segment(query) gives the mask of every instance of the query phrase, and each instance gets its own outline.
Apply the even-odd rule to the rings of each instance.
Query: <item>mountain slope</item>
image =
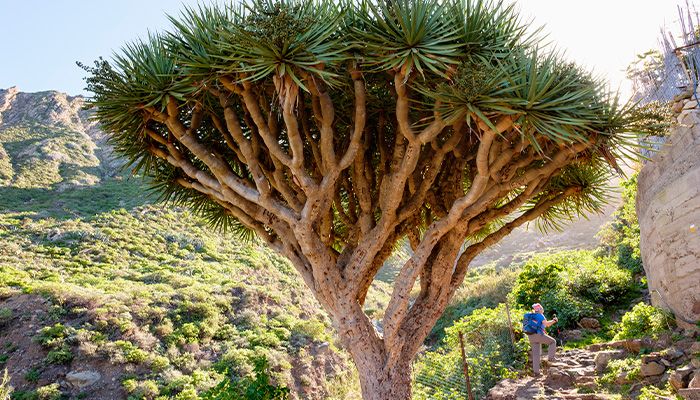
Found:
[[[16,399],[51,398],[51,392],[69,398],[106,399],[192,399],[221,380],[251,375],[257,357],[266,356],[274,383],[289,386],[297,399],[352,398],[357,387],[347,355],[335,346],[329,321],[288,262],[260,244],[244,242],[234,236],[212,231],[203,220],[183,209],[155,205],[147,193],[147,186],[139,177],[131,178],[121,170],[122,161],[113,155],[103,133],[89,119],[89,113],[81,109],[84,99],[55,92],[23,93],[13,88],[0,91],[0,318],[0,366],[8,369]]]

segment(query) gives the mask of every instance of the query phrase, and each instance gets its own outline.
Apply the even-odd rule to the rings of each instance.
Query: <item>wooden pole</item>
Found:
[[[506,300],[505,305],[506,313],[509,326],[510,335],[512,344],[514,349],[515,349],[515,338],[514,331],[510,315],[510,310],[507,302]]]
[[[471,388],[467,361],[466,360],[464,345],[463,333],[459,331],[459,338],[460,342],[461,354],[463,364],[463,368],[468,394],[468,400],[474,400],[474,397]]]

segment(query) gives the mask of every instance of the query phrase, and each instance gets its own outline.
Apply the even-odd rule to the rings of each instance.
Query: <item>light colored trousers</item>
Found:
[[[542,344],[548,345],[548,360],[553,361],[555,357],[556,347],[556,339],[548,335],[544,334],[533,334],[528,336],[532,349],[533,371],[536,374],[538,374],[540,370],[540,366],[541,348]]]

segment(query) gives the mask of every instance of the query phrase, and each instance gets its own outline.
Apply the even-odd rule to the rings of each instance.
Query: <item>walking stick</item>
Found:
[[[459,332],[460,347],[464,373],[465,377],[468,394],[468,400],[474,400],[474,397],[471,388],[470,380],[469,376],[468,365],[466,359],[464,347],[463,333]]]
[[[505,305],[506,313],[510,331],[510,335],[513,348],[514,350],[515,348],[515,340],[514,331],[510,315],[510,310],[507,302],[506,300]]]

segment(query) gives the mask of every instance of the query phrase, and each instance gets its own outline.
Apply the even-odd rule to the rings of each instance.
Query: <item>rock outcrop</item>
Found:
[[[695,100],[685,100],[677,118],[678,124],[672,127],[668,142],[641,170],[638,181],[637,209],[641,234],[641,252],[653,304],[668,309],[674,313],[682,326],[690,328],[700,320],[700,292],[697,288],[700,277],[700,111]]]
[[[107,136],[91,118],[91,111],[84,110],[85,98],[78,96],[72,96],[55,91],[31,93],[20,92],[15,86],[7,89],[0,89],[0,185],[24,189],[39,188],[53,188],[61,190],[75,186],[93,186],[103,179],[116,176],[124,162],[113,154],[112,148],[107,142]],[[38,170],[42,171],[41,179],[32,178]]]

